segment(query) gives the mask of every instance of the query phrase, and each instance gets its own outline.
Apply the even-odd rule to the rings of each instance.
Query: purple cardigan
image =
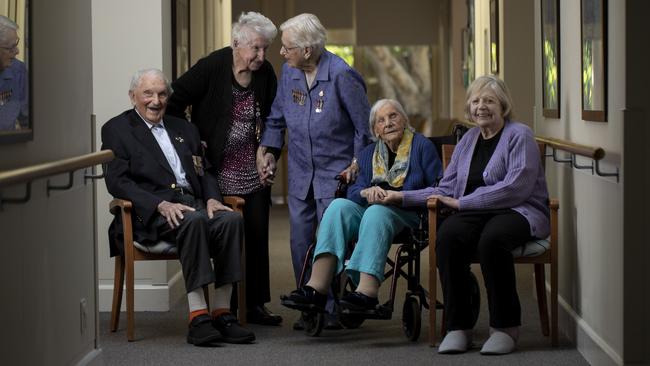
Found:
[[[546,238],[550,232],[547,186],[538,148],[532,132],[526,125],[515,121],[506,121],[501,138],[483,173],[486,186],[477,188],[473,193],[463,196],[468,179],[470,164],[480,131],[478,127],[470,129],[456,146],[449,165],[445,171],[444,176],[437,187],[430,187],[420,190],[404,191],[403,207],[425,206],[427,197],[434,194],[458,198],[460,210],[475,210],[511,208],[525,217],[529,223],[532,237]]]

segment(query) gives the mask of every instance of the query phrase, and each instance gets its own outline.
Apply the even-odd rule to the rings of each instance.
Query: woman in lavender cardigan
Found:
[[[471,346],[474,322],[470,305],[470,264],[473,257],[478,256],[487,292],[490,320],[490,336],[481,350],[481,354],[503,354],[512,352],[515,348],[521,319],[521,310],[517,292],[513,259],[510,251],[533,238],[545,238],[549,233],[548,193],[538,148],[532,132],[527,126],[511,120],[511,99],[507,87],[503,81],[493,76],[483,76],[476,79],[468,89],[465,110],[467,117],[478,125],[467,132],[456,147],[451,160],[438,187],[395,193],[386,198],[392,203],[401,203],[403,207],[423,206],[428,198],[436,198],[444,204],[459,211],[441,223],[437,236],[436,249],[445,305],[447,334],[438,349],[438,353],[458,353],[466,351]]]

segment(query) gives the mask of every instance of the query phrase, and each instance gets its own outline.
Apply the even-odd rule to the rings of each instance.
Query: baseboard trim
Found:
[[[623,359],[582,317],[575,312],[571,306],[562,296],[558,296],[558,302],[560,305],[560,325],[565,325],[563,332],[576,346],[576,349],[580,352],[590,365],[598,366],[603,365],[615,365],[620,366],[624,365]],[[547,290],[550,294],[550,286],[547,282]]]
[[[103,356],[101,347],[98,349],[94,349],[85,355],[77,364],[77,366],[103,366],[104,364]]]
[[[135,311],[169,311],[170,307],[170,292],[169,285],[136,284],[134,288],[135,292],[134,301],[134,305]],[[110,312],[112,307],[113,288],[113,284],[99,284],[99,311],[102,312],[106,311]],[[121,307],[123,312],[126,308],[126,293],[124,290]]]

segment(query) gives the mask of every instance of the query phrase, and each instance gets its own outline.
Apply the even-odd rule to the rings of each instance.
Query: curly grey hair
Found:
[[[327,38],[325,29],[318,18],[315,15],[307,13],[303,13],[287,20],[280,26],[280,30],[284,32],[291,29],[293,38],[292,40],[295,45],[301,48],[310,47],[314,47],[319,52],[324,50]]]

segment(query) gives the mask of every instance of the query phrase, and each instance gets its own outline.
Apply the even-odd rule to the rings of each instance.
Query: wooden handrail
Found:
[[[112,150],[103,150],[88,154],[46,163],[31,166],[2,172],[0,172],[0,188],[18,184],[31,182],[36,179],[73,171],[80,169],[105,163],[111,161],[114,157]]]
[[[556,138],[535,135],[535,139],[539,142],[546,144],[549,148],[565,151],[574,154],[587,157],[597,161],[603,159],[605,156],[605,152],[603,148],[579,144],[569,141]],[[471,121],[456,119],[458,120],[454,120],[454,124],[459,124],[468,127],[476,127],[477,125]]]

